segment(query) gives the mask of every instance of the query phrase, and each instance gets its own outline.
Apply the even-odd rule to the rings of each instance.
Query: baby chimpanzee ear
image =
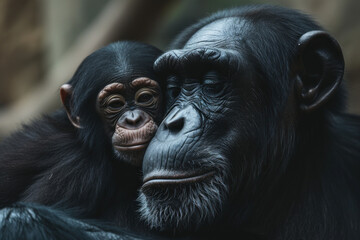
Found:
[[[60,95],[63,105],[65,108],[69,119],[73,126],[77,128],[81,128],[80,121],[80,117],[78,116],[73,116],[73,110],[71,105],[71,101],[73,90],[72,86],[69,84],[63,84],[60,89]]]

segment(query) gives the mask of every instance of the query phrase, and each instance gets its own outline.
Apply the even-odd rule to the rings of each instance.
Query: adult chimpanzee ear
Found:
[[[69,84],[63,84],[60,89],[60,95],[63,105],[65,108],[69,119],[73,126],[77,128],[81,128],[80,122],[80,118],[78,116],[74,117],[72,113],[71,101],[72,95],[73,90],[71,85]]]
[[[303,111],[308,112],[312,111],[323,105],[333,95],[343,79],[344,67],[344,61],[341,49],[336,40],[327,33],[323,31],[310,31],[301,36],[298,42],[298,60],[297,64],[296,89],[299,97],[300,107]]]

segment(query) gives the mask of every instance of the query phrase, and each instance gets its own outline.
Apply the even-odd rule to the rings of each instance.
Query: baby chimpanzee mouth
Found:
[[[131,151],[142,150],[146,148],[148,146],[149,142],[149,141],[141,143],[136,143],[129,145],[131,144],[127,145],[120,145],[114,146],[115,149],[120,152],[127,151]]]
[[[127,151],[133,151],[144,150],[149,144],[157,129],[156,123],[152,120],[150,120],[140,128],[136,129],[126,129],[118,127],[116,129],[116,135],[115,133],[112,139],[114,149],[120,152]]]

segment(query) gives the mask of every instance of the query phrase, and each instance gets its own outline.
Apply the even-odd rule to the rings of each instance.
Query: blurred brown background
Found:
[[[360,51],[358,47],[360,40],[360,0],[274,0],[270,1],[248,0],[108,0],[0,0],[0,139],[19,127],[21,122],[27,122],[43,113],[50,112],[60,106],[58,91],[61,84],[68,81],[81,61],[93,51],[111,42],[119,40],[138,40],[152,44],[164,50],[176,34],[197,20],[217,10],[247,4],[270,3],[295,8],[308,13],[332,34],[339,42],[343,49],[346,65],[345,79],[349,90],[349,99],[348,112],[360,114]]]

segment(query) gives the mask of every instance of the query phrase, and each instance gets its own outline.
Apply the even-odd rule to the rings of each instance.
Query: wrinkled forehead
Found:
[[[205,26],[196,32],[186,43],[182,49],[177,49],[166,52],[155,61],[154,68],[157,72],[168,74],[174,73],[199,72],[201,67],[208,69],[216,68],[222,71],[238,71],[240,66],[245,64],[243,50],[247,48],[246,42],[245,40],[248,33],[249,25],[245,20],[233,17],[217,20]]]
[[[230,17],[217,20],[203,27],[194,34],[185,44],[184,49],[204,47],[212,47],[230,49],[234,49],[237,44],[239,40],[243,38],[248,29],[247,24],[245,20],[233,17]]]

